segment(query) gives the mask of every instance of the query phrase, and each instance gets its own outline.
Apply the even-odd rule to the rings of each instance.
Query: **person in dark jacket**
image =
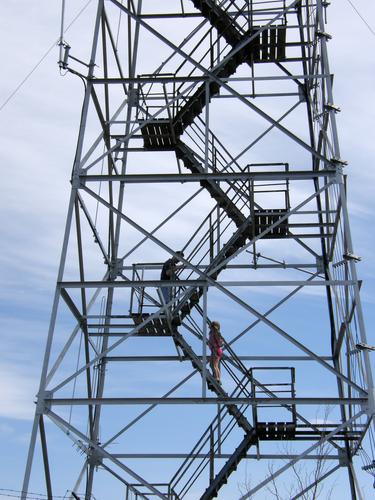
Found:
[[[179,257],[184,257],[184,253],[181,251],[176,251],[176,255],[167,260],[163,265],[160,278],[162,281],[175,280],[176,278],[176,270],[181,267],[177,265],[179,261]],[[161,286],[161,292],[165,303],[171,302],[172,298],[172,287],[165,287]]]

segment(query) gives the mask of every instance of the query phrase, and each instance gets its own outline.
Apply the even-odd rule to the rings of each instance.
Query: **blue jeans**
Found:
[[[170,287],[161,287],[161,291],[165,304],[171,301],[172,297],[172,288]]]

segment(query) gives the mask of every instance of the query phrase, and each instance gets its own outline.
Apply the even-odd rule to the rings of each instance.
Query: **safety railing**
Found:
[[[193,262],[195,266],[207,266],[207,259],[211,262],[220,251],[221,240],[228,230],[232,223],[224,210],[214,207],[202,221],[182,249],[185,255],[186,260]],[[130,315],[141,315],[147,312],[156,312],[151,309],[158,309],[162,305],[161,301],[160,290],[154,287],[146,287],[142,282],[152,279],[159,279],[160,273],[163,263],[135,263],[132,267],[132,281],[139,281],[139,285],[132,287],[130,299]],[[173,300],[177,305],[185,292],[186,288],[177,286],[172,289],[172,296]],[[196,275],[195,271],[184,268],[176,273],[177,278],[190,279],[194,274]]]
[[[221,454],[222,446],[230,435],[233,429],[237,427],[236,417],[231,416],[226,406],[219,407],[217,415],[209,426],[208,426],[190,452],[188,457],[183,462],[170,481],[170,485],[173,490],[178,491],[179,498],[183,498],[188,492],[203,472],[209,467],[210,480],[213,480],[213,476],[215,455]],[[244,393],[249,394],[245,389],[250,380],[245,376],[229,397],[237,397]],[[238,407],[242,416],[249,405],[242,405]]]
[[[220,140],[211,130],[206,128],[204,121],[198,118],[186,132],[186,136],[195,149],[195,154],[200,161],[207,167],[209,172],[216,173],[237,173],[245,170],[234,157],[228,151]],[[246,181],[226,181],[224,186],[228,186],[225,192],[232,200],[234,203],[241,202],[245,203],[249,206],[249,191]]]

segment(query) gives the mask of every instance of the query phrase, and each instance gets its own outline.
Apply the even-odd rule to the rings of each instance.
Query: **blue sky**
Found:
[[[60,76],[57,65],[58,51],[55,47],[28,80],[0,112],[1,164],[3,175],[0,200],[1,207],[2,251],[0,256],[1,292],[1,319],[2,356],[0,366],[0,387],[3,400],[0,409],[1,462],[0,488],[20,489],[34,407],[33,402],[37,389],[56,276],[70,185],[69,180],[77,135],[83,88],[81,82],[70,76]],[[334,88],[335,102],[343,110],[337,117],[343,159],[348,161],[348,195],[355,252],[363,257],[357,270],[363,280],[362,297],[370,343],[375,343],[375,337],[372,326],[375,320],[374,304],[375,268],[373,257],[374,240],[373,221],[375,186],[373,125],[375,120],[374,90],[375,76],[375,38],[346,0],[334,0],[329,10],[329,31],[334,35],[328,46],[332,71],[335,75]],[[2,76],[0,83],[0,106],[59,36],[60,2],[48,0],[7,2],[2,6],[0,25]],[[92,12],[91,5],[65,38],[84,45]],[[364,0],[352,1],[374,29],[375,6]],[[51,447],[61,450],[62,456],[71,457],[71,443],[63,444],[57,436]],[[71,19],[86,2],[70,1],[67,5],[67,19]],[[61,494],[72,486],[64,478],[64,467],[61,471]],[[367,489],[371,479],[365,474],[359,473],[361,483]],[[226,319],[229,328],[231,318]]]

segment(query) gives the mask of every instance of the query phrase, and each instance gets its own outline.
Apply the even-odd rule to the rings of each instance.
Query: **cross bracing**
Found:
[[[60,67],[84,79],[85,90],[63,246],[23,490],[26,499],[38,438],[41,442],[47,495],[53,499],[55,479],[54,458],[49,446],[50,421],[73,442],[71,481],[72,499],[81,490],[85,499],[95,498],[97,491],[111,491],[110,498],[237,498],[245,461],[250,465],[254,482],[241,496],[248,499],[304,459],[308,463],[329,461],[329,466],[310,484],[302,485],[296,497],[345,468],[350,498],[360,498],[353,461],[370,433],[374,408],[372,376],[368,352],[356,346],[366,341],[346,200],[345,160],[341,159],[335,117],[339,109],[334,103],[325,27],[328,4],[321,1],[182,0],[169,2],[98,0],[89,60],[82,60],[78,49],[61,39]],[[208,329],[213,318],[221,322],[224,338],[221,384],[213,377],[209,366]],[[172,280],[160,282],[163,261],[178,255],[181,268]],[[282,459],[284,463],[269,477],[262,461]],[[280,442],[294,447],[280,452]],[[161,286],[169,292],[165,301]]]

